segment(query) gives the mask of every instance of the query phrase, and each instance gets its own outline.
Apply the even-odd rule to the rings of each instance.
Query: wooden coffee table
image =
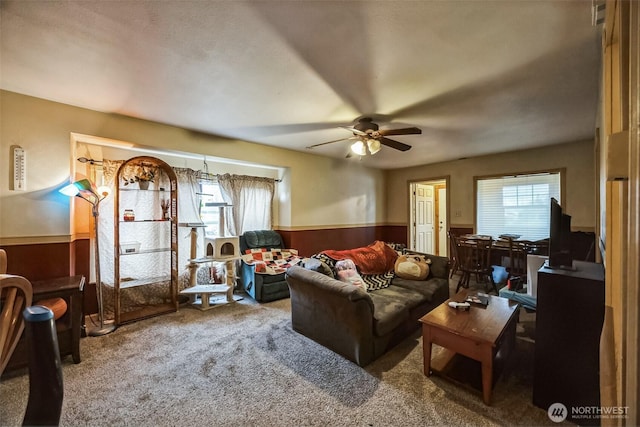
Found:
[[[469,311],[462,311],[448,306],[449,301],[463,302],[470,291],[463,289],[453,297],[421,318],[423,335],[424,374],[429,377],[433,373],[441,375],[463,384],[478,388],[478,381],[473,382],[481,370],[481,387],[484,403],[490,405],[493,385],[499,374],[502,367],[515,345],[515,333],[519,309],[519,305],[507,299],[491,295],[488,307],[472,305]],[[436,344],[445,348],[432,361],[432,344]]]

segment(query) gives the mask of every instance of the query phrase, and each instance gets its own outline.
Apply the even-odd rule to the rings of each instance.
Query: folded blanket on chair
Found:
[[[273,275],[285,272],[290,266],[298,264],[302,260],[298,255],[298,251],[294,249],[273,249],[269,250],[261,248],[256,249],[248,249],[246,254],[242,256],[243,262],[256,267],[255,272],[257,273]]]

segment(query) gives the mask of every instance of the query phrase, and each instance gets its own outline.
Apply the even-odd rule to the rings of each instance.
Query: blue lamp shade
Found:
[[[81,191],[88,191],[95,194],[97,192],[94,185],[87,179],[82,179],[71,184],[59,190],[61,193],[71,197],[75,196]]]
[[[79,192],[79,190],[73,183],[66,186],[59,190],[59,192],[67,196],[72,197],[76,196]]]
[[[111,189],[107,186],[102,186],[98,188],[88,179],[82,179],[66,186],[59,190],[59,192],[70,197],[78,196],[93,203],[96,203],[109,195]]]

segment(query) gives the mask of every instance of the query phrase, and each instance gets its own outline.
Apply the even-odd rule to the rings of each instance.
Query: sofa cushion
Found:
[[[383,294],[378,291],[368,293],[374,305],[373,322],[373,331],[376,336],[383,336],[388,334],[401,324],[409,319],[409,313],[404,302],[395,298]]]
[[[418,292],[424,296],[426,301],[431,302],[435,293],[442,287],[444,286],[448,288],[448,279],[434,277],[425,281],[420,281],[404,279],[396,277],[392,281],[392,286],[414,291]]]
[[[426,296],[422,293],[418,291],[393,285],[390,285],[389,287],[375,291],[370,295],[378,295],[401,302],[406,309],[410,309],[419,305],[427,300]]]

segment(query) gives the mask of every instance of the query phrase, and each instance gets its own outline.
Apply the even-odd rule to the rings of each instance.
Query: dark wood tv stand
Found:
[[[585,417],[581,413],[572,418],[572,407],[600,407],[599,376],[599,343],[604,320],[605,302],[604,271],[602,264],[579,261],[573,261],[574,270],[553,269],[543,266],[538,272],[535,345],[533,403],[546,410],[554,403],[563,403],[568,411],[568,420],[583,425],[600,425],[599,417]]]

